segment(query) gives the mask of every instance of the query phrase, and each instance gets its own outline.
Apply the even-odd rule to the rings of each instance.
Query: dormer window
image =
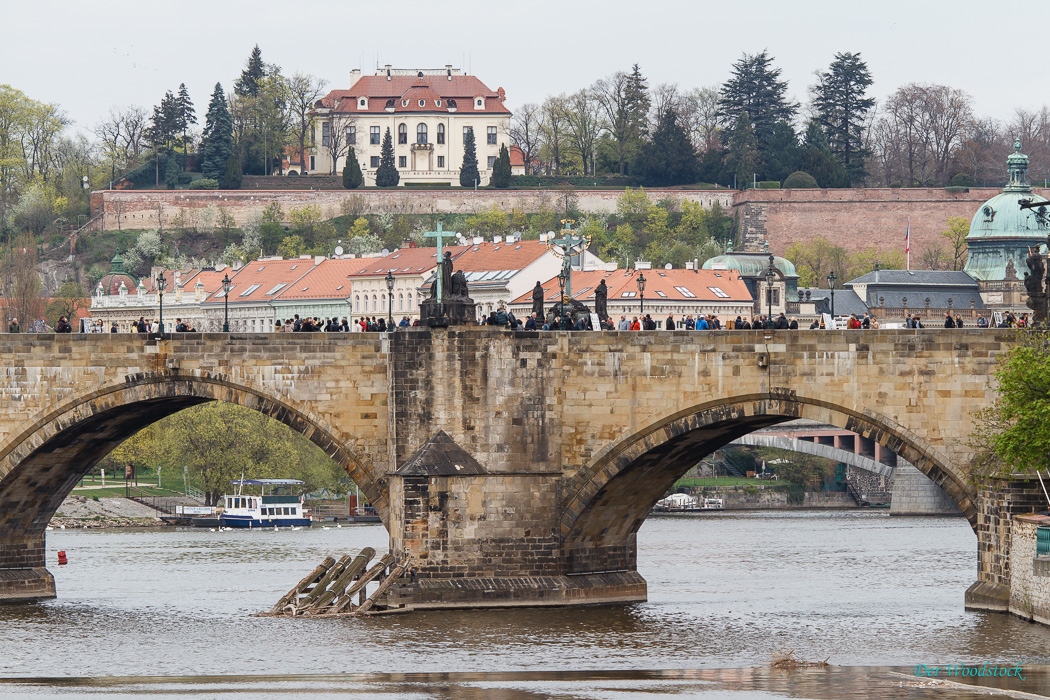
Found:
[[[385,108],[391,111],[395,109],[395,100],[391,99],[390,99],[388,100],[387,100]]]
[[[480,109],[484,107],[484,100],[481,98],[476,98],[475,101],[475,106]]]
[[[358,102],[358,108],[363,109],[367,108],[367,98],[360,98]]]
[[[438,99],[436,101],[435,99],[435,104],[437,107],[441,107],[441,101],[442,100]]]
[[[420,107],[424,107],[425,105],[425,101],[424,99],[420,99],[419,101],[418,99],[418,106]]]
[[[408,105],[408,101],[407,99],[403,99],[401,102],[401,106],[403,107],[407,107]]]

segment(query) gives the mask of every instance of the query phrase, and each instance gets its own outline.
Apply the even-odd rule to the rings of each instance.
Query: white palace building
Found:
[[[349,147],[354,149],[367,185],[374,185],[384,135],[389,128],[394,146],[395,165],[400,175],[400,184],[427,183],[458,185],[467,130],[473,131],[482,186],[488,184],[501,145],[508,144],[510,112],[504,104],[505,94],[503,87],[493,91],[478,79],[448,65],[443,69],[393,69],[388,65],[373,75],[363,75],[359,69],[352,70],[349,88],[333,90],[316,102],[314,110],[314,145],[309,151],[309,171],[317,173],[338,173],[342,171]]]

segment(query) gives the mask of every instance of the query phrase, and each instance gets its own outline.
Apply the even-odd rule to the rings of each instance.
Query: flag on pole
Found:
[[[906,248],[907,268],[910,272],[910,217],[909,217],[907,226],[906,237]]]

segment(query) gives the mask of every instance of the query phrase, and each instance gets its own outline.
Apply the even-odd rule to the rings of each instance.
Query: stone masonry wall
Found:
[[[959,509],[947,494],[918,470],[903,460],[899,460],[893,479],[890,515],[960,515]]]
[[[1050,624],[1050,556],[1037,557],[1036,529],[1040,526],[1050,526],[1050,517],[1042,516],[1016,516],[1013,518],[1010,553],[1010,612],[1025,618],[1045,624]]]
[[[904,251],[905,236],[910,219],[913,266],[925,247],[946,243],[940,234],[947,226],[948,217],[972,218],[982,203],[1001,191],[993,188],[977,188],[958,193],[936,188],[873,188],[869,189],[828,189],[752,190],[738,193],[734,199],[734,209],[741,221],[742,243],[757,247],[767,238],[773,252],[781,256],[792,243],[822,236],[851,252],[868,248]],[[1050,191],[1037,188],[1036,193],[1046,197]]]
[[[237,225],[243,225],[252,215],[259,216],[271,202],[280,205],[287,219],[290,209],[313,205],[319,207],[325,219],[340,216],[343,202],[354,202],[355,211],[365,214],[397,213],[401,214],[476,213],[494,206],[508,211],[516,209],[529,213],[564,209],[567,192],[559,190],[369,190],[352,191],[306,190],[228,190],[210,191],[188,190],[109,190],[93,192],[91,196],[92,217],[104,213],[103,230],[156,228],[159,221],[170,227],[181,211],[193,212],[210,208],[222,208],[231,213]],[[732,206],[732,191],[666,190],[653,189],[646,191],[652,201],[668,198],[698,202],[709,209],[716,201],[727,210]],[[577,208],[586,213],[613,213],[623,192],[618,190],[589,190],[574,192]]]

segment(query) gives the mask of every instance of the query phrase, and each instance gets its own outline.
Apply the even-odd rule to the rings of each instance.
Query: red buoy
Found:
[[[58,557],[58,561],[59,565],[66,565],[68,562],[65,550],[57,552]]]

